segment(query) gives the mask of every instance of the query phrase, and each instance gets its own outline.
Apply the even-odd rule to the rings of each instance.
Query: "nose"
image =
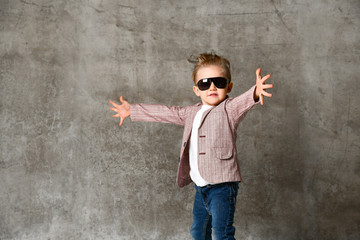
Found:
[[[209,90],[213,90],[212,91],[216,90],[216,87],[212,81],[211,84],[209,88]]]

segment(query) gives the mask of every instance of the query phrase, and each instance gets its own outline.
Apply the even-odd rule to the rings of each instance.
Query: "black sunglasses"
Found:
[[[198,81],[197,84],[196,84],[199,89],[199,90],[203,91],[209,89],[211,85],[212,81],[216,87],[217,88],[222,89],[226,87],[229,82],[226,78],[222,77],[215,77],[213,78],[205,78]]]

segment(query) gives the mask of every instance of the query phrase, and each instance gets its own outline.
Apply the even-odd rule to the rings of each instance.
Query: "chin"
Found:
[[[208,105],[216,106],[217,105],[221,102],[219,101],[211,101],[207,103],[209,104]]]

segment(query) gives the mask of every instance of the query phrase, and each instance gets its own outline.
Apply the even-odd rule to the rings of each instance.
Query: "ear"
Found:
[[[233,87],[233,82],[230,82],[227,87],[227,93],[230,93]]]
[[[193,90],[196,95],[199,96],[200,96],[199,90],[197,86],[193,86]]]

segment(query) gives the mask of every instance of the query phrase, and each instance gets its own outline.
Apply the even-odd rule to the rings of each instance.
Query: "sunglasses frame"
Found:
[[[214,82],[215,87],[220,89],[222,89],[226,88],[226,86],[231,82],[224,77],[213,77],[211,78],[204,78],[199,80],[196,84],[196,85],[200,91],[204,91],[210,88],[212,82],[213,84]],[[220,87],[218,87],[216,83],[213,81],[218,79],[224,79],[226,80],[226,84],[225,87]],[[205,89],[201,89],[199,85],[200,82],[204,80],[206,80],[210,81],[210,82],[209,86]]]

